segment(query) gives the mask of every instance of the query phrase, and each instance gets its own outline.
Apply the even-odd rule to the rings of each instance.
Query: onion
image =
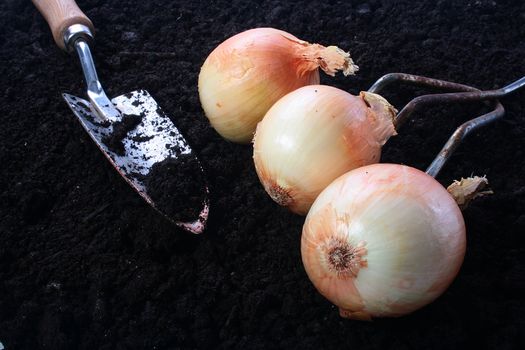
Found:
[[[274,105],[259,124],[254,139],[254,161],[258,176],[265,189],[274,201],[298,214],[305,215],[318,194],[336,178],[352,169],[380,161],[381,146],[395,133],[393,121],[396,111],[388,102],[378,95],[363,91],[358,97],[333,87],[320,85],[314,85],[301,88],[285,96]]]
[[[302,86],[319,83],[318,66],[332,77],[339,69],[346,75],[353,74],[358,68],[347,53],[334,46],[325,47],[318,44],[311,44],[301,40],[286,32],[271,28],[257,28],[240,33],[224,41],[208,56],[201,69],[199,76],[199,97],[206,116],[217,132],[226,139],[236,142],[247,143],[251,141],[257,124],[273,104],[284,95]]]
[[[338,178],[321,193],[312,206],[304,224],[301,245],[302,260],[308,276],[320,293],[340,308],[340,314],[344,317],[359,319],[369,319],[373,317],[395,317],[409,313],[431,302],[444,292],[458,272],[464,258],[466,241],[464,220],[457,204],[445,188],[429,175],[411,167],[393,164],[375,164],[351,171]]]

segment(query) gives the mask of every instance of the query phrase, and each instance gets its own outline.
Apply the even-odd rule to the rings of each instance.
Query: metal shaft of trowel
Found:
[[[114,121],[120,119],[120,113],[113,105],[105,93],[99,80],[89,46],[89,41],[92,41],[93,36],[89,28],[80,24],[69,26],[64,35],[64,41],[69,51],[75,50],[77,52],[87,86],[87,95],[92,107],[98,116],[103,120]]]

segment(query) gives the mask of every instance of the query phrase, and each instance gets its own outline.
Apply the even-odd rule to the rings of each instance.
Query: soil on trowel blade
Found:
[[[113,128],[112,132],[108,135],[102,138],[102,142],[108,147],[108,149],[120,156],[125,155],[125,147],[123,141],[126,137],[129,132],[137,127],[141,123],[142,119],[142,115],[131,114],[127,114],[122,116],[121,120],[112,124]]]
[[[170,158],[155,164],[147,175],[142,180],[146,187],[147,193],[153,201],[156,208],[160,210],[170,218],[175,221],[190,222],[197,220],[204,204],[206,189],[203,175],[199,163],[193,154],[183,154],[175,158]]]

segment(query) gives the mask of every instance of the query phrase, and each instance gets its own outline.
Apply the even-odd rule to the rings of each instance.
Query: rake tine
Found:
[[[438,154],[426,171],[426,173],[434,177],[438,175],[442,168],[449,159],[460,144],[466,137],[468,135],[479,128],[487,125],[503,117],[505,111],[501,103],[497,102],[494,110],[490,112],[470,120],[464,123],[459,127],[455,131]]]

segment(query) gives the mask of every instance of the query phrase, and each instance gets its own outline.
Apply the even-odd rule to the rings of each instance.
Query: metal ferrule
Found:
[[[80,24],[70,25],[64,32],[63,35],[63,40],[66,48],[68,52],[74,52],[74,44],[76,40],[80,38],[84,40],[89,43],[93,41],[94,37],[92,32],[87,26]]]

